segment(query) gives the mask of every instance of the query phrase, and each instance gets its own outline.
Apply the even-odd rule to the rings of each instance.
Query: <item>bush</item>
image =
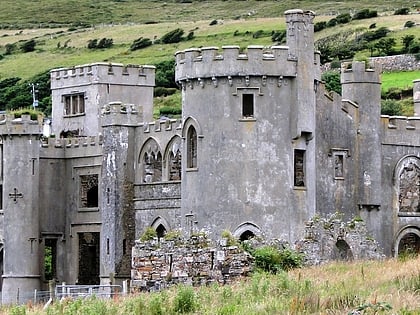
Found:
[[[330,19],[327,23],[327,27],[333,27],[337,25],[338,24],[338,20],[335,18]]]
[[[404,23],[404,28],[410,28],[415,26],[416,24],[416,23],[410,20],[408,21],[406,21],[405,25]]]
[[[394,15],[408,15],[410,11],[409,8],[405,7],[406,8],[401,8],[396,10],[394,13]]]
[[[113,46],[113,39],[111,38],[103,38],[98,42],[97,47],[98,49],[109,48]]]
[[[25,53],[35,51],[36,41],[34,39],[30,39],[32,40],[25,41],[20,47],[21,50]]]
[[[345,14],[341,14],[336,17],[336,19],[339,25],[340,24],[345,24],[350,22],[351,20],[352,19],[350,14],[348,13],[343,13]]]
[[[157,233],[155,229],[151,227],[148,227],[144,232],[140,238],[140,241],[145,242],[153,239],[157,237]]]
[[[353,17],[354,20],[366,19],[370,18],[377,17],[377,11],[372,11],[368,9],[363,9],[363,10],[356,12]]]
[[[192,287],[182,286],[180,286],[178,290],[177,294],[174,300],[174,311],[177,313],[188,313],[193,312],[197,308],[197,304],[195,300],[195,295],[194,291]]]
[[[314,24],[314,32],[318,32],[326,28],[327,26],[327,22],[325,21],[320,21],[322,22],[318,22]]]
[[[179,115],[182,113],[182,109],[179,107],[163,106],[165,107],[161,107],[159,111],[160,112],[160,116],[174,116]]]
[[[331,70],[323,73],[321,77],[322,81],[326,82],[325,83],[326,90],[330,92],[333,91],[341,95],[341,91],[340,72],[338,71]]]
[[[395,100],[387,99],[381,101],[381,113],[382,115],[397,116],[402,115],[402,109],[401,105]]]
[[[287,271],[292,269],[301,267],[303,264],[303,255],[292,250],[288,248],[280,250],[272,246],[264,246],[254,250],[252,254],[255,259],[255,264],[257,268],[268,272],[275,273],[281,270]]]
[[[162,43],[166,44],[173,43],[177,43],[183,40],[183,38],[184,30],[183,30],[179,28],[176,29],[165,34],[164,34],[160,40]]]
[[[209,25],[211,26],[219,24],[218,23],[218,21],[216,20],[212,20]]]
[[[280,31],[273,31],[271,37],[272,42],[277,42],[279,44],[284,43],[286,40],[286,30],[282,30]]]
[[[152,41],[148,38],[145,38],[141,37],[135,40],[134,40],[130,47],[130,50],[133,51],[141,49],[152,45]]]
[[[154,97],[159,97],[172,95],[176,93],[177,91],[177,89],[175,88],[169,88],[158,86],[154,88]]]

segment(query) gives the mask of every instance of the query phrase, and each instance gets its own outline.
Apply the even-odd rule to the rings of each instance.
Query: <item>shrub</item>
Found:
[[[215,19],[216,20],[212,20],[209,24],[211,26],[219,24],[217,23],[219,22]]]
[[[141,49],[152,45],[152,41],[148,38],[145,38],[141,37],[135,40],[134,40],[130,47],[130,50],[133,51]]]
[[[184,30],[178,28],[174,30],[167,33],[163,35],[161,39],[160,39],[162,43],[166,44],[173,43],[177,43],[181,41],[182,41],[184,32]]]
[[[327,27],[333,27],[337,25],[338,24],[338,20],[335,18],[330,19],[327,23]]]
[[[296,252],[288,248],[280,250],[272,246],[265,246],[255,249],[252,254],[255,259],[255,264],[257,268],[268,272],[275,273],[281,270],[288,270],[301,267],[303,264],[303,255]]]
[[[24,53],[31,52],[35,50],[36,42],[34,39],[30,39],[32,40],[25,41],[20,47],[20,48]]]
[[[171,95],[175,94],[177,90],[176,88],[169,88],[158,86],[154,88],[154,97],[168,96]]]
[[[180,107],[164,106],[165,107],[161,107],[159,111],[160,112],[160,116],[172,116],[179,115],[182,113],[182,109]]]
[[[417,54],[420,53],[420,42],[418,41],[412,41],[409,46],[408,51],[408,52],[412,54]],[[416,55],[415,56],[416,60],[418,60],[420,59],[417,59]]]
[[[404,25],[404,28],[410,28],[415,26],[417,24],[413,21],[409,20],[410,21],[406,21]]]
[[[98,40],[96,39],[91,39],[93,40],[89,40],[88,43],[87,48],[90,49],[94,49],[98,46],[97,45]]]
[[[194,32],[192,31],[190,32],[189,32],[186,38],[187,41],[192,40],[194,37]]]
[[[350,22],[351,20],[352,19],[350,14],[348,13],[344,13],[339,15],[336,17],[336,21],[337,19],[338,24],[345,24]]]
[[[144,232],[140,238],[140,241],[145,242],[153,239],[157,237],[157,233],[156,230],[151,227],[148,227]]]
[[[276,42],[280,44],[285,42],[286,40],[286,30],[282,30],[280,31],[273,31],[271,37],[272,42]]]
[[[111,38],[102,38],[98,43],[97,48],[100,49],[105,48],[109,48],[113,46],[113,39]]]
[[[327,22],[325,21],[320,21],[322,22],[318,22],[314,24],[314,32],[318,32],[326,28],[327,26]]]
[[[178,290],[177,294],[174,300],[174,311],[177,313],[186,313],[193,312],[196,308],[197,304],[195,300],[195,295],[194,291],[192,287],[182,286],[180,286]]]
[[[338,71],[331,70],[323,73],[321,77],[322,81],[326,82],[325,83],[326,90],[330,92],[333,91],[341,95],[341,91],[340,72]]]
[[[356,12],[353,17],[354,20],[366,19],[374,17],[377,17],[377,11],[372,11],[368,9],[363,9],[363,10]]]
[[[402,8],[395,10],[394,15],[408,15],[410,11],[409,8],[405,7],[403,8]]]
[[[399,102],[395,101],[397,100],[386,99],[381,101],[381,113],[382,115],[397,116],[402,115],[402,108]]]

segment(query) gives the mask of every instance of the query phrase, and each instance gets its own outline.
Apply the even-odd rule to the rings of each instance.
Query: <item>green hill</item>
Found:
[[[366,28],[372,23],[390,28],[397,39],[407,34],[420,35],[420,27],[403,29],[404,24],[408,19],[420,24],[420,15],[412,14],[406,16],[392,15],[395,10],[407,5],[407,1],[393,1],[379,0],[374,3],[367,1],[289,1],[139,1],[130,0],[96,1],[40,0],[36,1],[16,0],[3,0],[0,12],[0,80],[11,77],[30,78],[36,74],[52,68],[100,61],[136,64],[155,64],[161,61],[171,59],[175,51],[191,47],[233,45],[244,47],[250,44],[272,45],[271,33],[286,28],[282,16],[285,10],[297,7],[313,10],[318,14],[315,22],[331,19],[336,14],[347,12],[353,13],[360,9],[368,8],[376,10],[380,16],[374,19],[353,21],[351,23],[330,28],[316,34],[317,39],[350,28]],[[187,34],[193,31],[194,39],[174,44],[156,44],[134,52],[129,49],[133,41],[141,37],[148,38],[152,41],[177,28],[181,28]],[[88,41],[101,38],[113,39],[113,47],[105,49],[87,49]],[[24,53],[20,49],[21,45],[32,38],[36,42],[35,51]],[[413,14],[420,5],[420,1],[410,1],[410,10]],[[16,45],[13,53],[7,55],[7,50],[12,45]]]

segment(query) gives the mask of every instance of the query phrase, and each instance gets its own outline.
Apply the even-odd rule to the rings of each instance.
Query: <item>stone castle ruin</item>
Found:
[[[2,258],[2,303],[15,303],[17,294],[45,289],[50,278],[70,284],[117,284],[132,277],[132,252],[135,242],[147,228],[153,228],[160,237],[175,229],[187,235],[203,230],[212,239],[219,239],[225,229],[241,241],[264,234],[268,239],[283,239],[294,245],[308,234],[308,221],[317,214],[325,216],[339,211],[347,219],[358,216],[364,221],[368,234],[378,242],[388,257],[408,249],[420,251],[420,81],[414,81],[415,117],[389,117],[380,115],[380,67],[359,62],[351,63],[342,73],[342,96],[328,94],[321,79],[320,55],[314,50],[313,13],[290,9],[285,14],[287,29],[287,46],[249,46],[245,52],[236,46],[210,47],[176,52],[176,79],[182,91],[182,119],[164,119],[153,121],[153,90],[155,79],[154,67],[100,63],[51,70],[52,107],[51,133],[56,136],[44,137],[42,123],[24,115],[19,118],[6,116],[0,121]],[[339,247],[338,255],[357,258],[364,249],[359,248],[356,234],[347,239],[340,233],[331,233],[325,243],[328,248]],[[52,261],[48,271],[44,265],[47,257]],[[317,249],[315,243],[299,245]]]

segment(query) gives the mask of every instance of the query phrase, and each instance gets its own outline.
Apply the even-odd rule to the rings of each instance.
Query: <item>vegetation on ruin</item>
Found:
[[[121,296],[110,300],[103,300],[95,297],[83,300],[66,300],[54,303],[45,310],[36,305],[12,306],[2,306],[0,314],[25,315],[97,314],[101,315],[162,314],[218,314],[223,315],[232,314],[391,314],[418,315],[420,308],[420,256],[416,258],[409,256],[396,260],[354,262],[350,263],[338,262],[325,265],[272,273],[256,272],[248,278],[238,282],[224,285],[212,285],[196,288],[185,286],[174,287],[160,292],[135,294],[125,297]]]

